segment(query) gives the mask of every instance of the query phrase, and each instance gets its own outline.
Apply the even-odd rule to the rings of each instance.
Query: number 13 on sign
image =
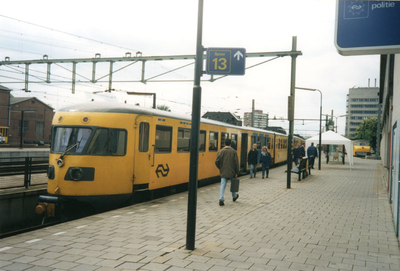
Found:
[[[212,60],[214,64],[214,70],[226,71],[227,67],[227,59],[225,58],[215,58]]]
[[[244,75],[245,67],[246,50],[243,48],[207,48],[206,67],[206,73],[214,75]]]

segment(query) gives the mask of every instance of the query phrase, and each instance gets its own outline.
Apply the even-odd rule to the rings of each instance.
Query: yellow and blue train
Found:
[[[164,111],[123,104],[93,102],[84,104],[70,106],[56,112],[53,119],[49,160],[47,196],[41,196],[36,210],[39,215],[55,216],[55,206],[64,202],[72,201],[86,203],[94,206],[126,202],[133,197],[136,191],[150,191],[177,186],[188,182],[189,176],[191,118],[187,116]],[[240,170],[245,173],[248,171],[247,154],[255,142],[259,147],[268,146],[274,164],[286,163],[287,159],[288,137],[284,134],[248,127],[241,127],[202,118],[200,126],[198,177],[199,183],[219,176],[219,172],[214,163],[218,151],[224,147],[225,138],[231,138],[240,160]],[[303,139],[295,138],[295,143],[300,143]]]

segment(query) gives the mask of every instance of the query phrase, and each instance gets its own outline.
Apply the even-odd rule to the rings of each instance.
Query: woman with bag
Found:
[[[269,172],[269,168],[272,161],[272,158],[270,153],[269,152],[267,147],[265,146],[263,146],[260,158],[260,161],[262,165],[262,179],[264,179],[265,171],[266,173],[266,178],[268,178]]]

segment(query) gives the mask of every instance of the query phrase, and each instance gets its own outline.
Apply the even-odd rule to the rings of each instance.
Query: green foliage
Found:
[[[356,131],[355,136],[353,139],[361,139],[368,140],[372,149],[376,150],[377,129],[377,117],[370,117],[370,118],[363,120],[360,124]]]
[[[165,111],[170,111],[170,110],[169,106],[165,105],[159,105],[158,104],[157,109]]]

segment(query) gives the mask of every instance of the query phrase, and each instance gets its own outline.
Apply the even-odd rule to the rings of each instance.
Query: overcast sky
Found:
[[[21,60],[41,59],[45,54],[51,59],[93,58],[97,52],[103,57],[121,57],[130,51],[134,56],[139,50],[144,56],[165,55],[195,55],[196,45],[198,0],[135,0],[127,1],[115,0],[110,2],[98,1],[8,1],[0,13],[0,59]],[[297,48],[303,55],[297,58],[296,86],[321,89],[323,95],[323,114],[346,115],[346,95],[351,87],[367,87],[369,82],[372,88],[379,79],[379,56],[342,56],[337,53],[334,43],[336,0],[246,0],[204,0],[203,47],[243,47],[248,53],[260,52],[291,51],[292,36],[297,36]],[[231,76],[212,82],[202,82],[202,113],[209,111],[225,111],[236,112],[240,117],[251,110],[253,98],[257,109],[262,110],[272,117],[287,119],[287,98],[290,94],[290,83],[291,57],[283,57],[248,70],[244,76]],[[30,93],[23,92],[24,84],[6,83],[24,80],[23,68],[0,66],[0,84],[11,88],[13,96],[35,96],[57,109],[65,105],[78,102],[97,101],[124,102],[149,107],[153,106],[151,98],[129,96],[123,91],[157,92],[157,105],[168,105],[175,112],[191,115],[193,82],[167,83],[113,83],[114,92],[92,94],[109,88],[107,83],[89,84],[76,84],[76,94],[71,94],[71,84],[29,84]],[[295,119],[319,119],[320,96],[318,92],[297,90],[295,97]],[[146,78],[192,62],[164,61],[147,63]],[[318,121],[295,121],[295,133],[313,137],[318,131]],[[193,80],[195,66],[191,65],[159,79]],[[71,65],[52,65],[52,79],[70,79]],[[140,79],[140,64],[115,74],[115,78]],[[91,64],[82,64],[77,67],[78,79],[91,78]],[[30,65],[31,74],[43,79],[46,66]],[[98,65],[97,78],[108,73],[108,65]],[[345,117],[338,117],[338,132],[344,135]],[[247,66],[272,58],[247,58]],[[287,121],[271,121],[269,125],[288,127]],[[126,64],[115,64],[114,71]]]

